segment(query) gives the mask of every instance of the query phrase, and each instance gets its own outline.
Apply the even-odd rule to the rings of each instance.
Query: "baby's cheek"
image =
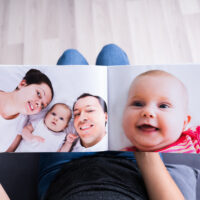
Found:
[[[134,135],[133,128],[131,125],[130,121],[124,121],[124,123],[123,127],[125,135],[131,140],[131,137],[132,139]]]
[[[175,126],[170,125],[173,127],[169,127],[169,131],[168,129],[166,136],[168,139],[169,140],[172,142],[175,142],[181,135],[182,131],[182,127],[176,124],[173,125]]]
[[[131,110],[127,108],[124,112],[123,117],[123,124],[125,124],[129,122],[132,118],[132,112],[129,111]]]
[[[123,117],[122,125],[123,127],[124,132],[127,133],[127,130],[129,126],[129,123],[127,115],[125,114]]]

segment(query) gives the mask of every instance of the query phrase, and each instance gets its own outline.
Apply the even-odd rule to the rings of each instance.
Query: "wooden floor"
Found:
[[[115,43],[122,47],[127,53],[132,64],[170,64],[193,63],[200,63],[200,0],[0,0],[0,64],[25,64],[54,65],[63,51],[69,48],[76,48],[86,57],[90,64],[94,64],[97,55],[103,45],[110,43]]]

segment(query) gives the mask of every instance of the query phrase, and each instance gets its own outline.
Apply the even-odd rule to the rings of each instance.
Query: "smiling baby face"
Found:
[[[189,116],[187,116],[187,92],[185,87],[180,80],[168,73],[163,71],[156,70],[152,70],[136,77],[136,78],[131,85],[123,117],[123,125],[124,131],[127,136],[134,146],[138,149],[142,151],[152,151],[160,149],[171,144],[177,140],[180,136],[185,127],[189,121]]]

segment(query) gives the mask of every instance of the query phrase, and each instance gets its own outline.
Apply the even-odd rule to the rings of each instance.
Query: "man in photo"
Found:
[[[74,125],[75,129],[79,136],[80,137],[75,144],[72,149],[72,152],[84,152],[99,151],[103,151],[108,150],[108,137],[106,131],[107,117],[108,119],[107,112],[107,107],[106,103],[101,97],[93,95],[88,93],[85,93],[80,96],[77,99],[73,106],[74,120]],[[65,146],[64,144],[61,150],[61,151],[65,151]]]

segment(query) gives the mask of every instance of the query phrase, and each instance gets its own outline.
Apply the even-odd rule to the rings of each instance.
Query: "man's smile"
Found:
[[[85,124],[83,125],[82,125],[78,128],[83,131],[84,131],[89,129],[95,125],[92,124]]]

